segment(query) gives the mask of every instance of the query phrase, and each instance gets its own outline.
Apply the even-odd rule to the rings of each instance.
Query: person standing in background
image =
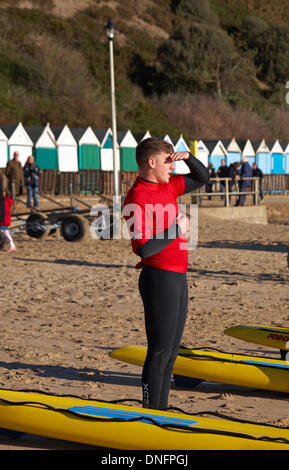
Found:
[[[16,150],[13,155],[13,159],[9,161],[8,162],[6,166],[5,173],[5,174],[8,179],[8,187],[10,192],[13,196],[17,196],[24,193],[23,192],[24,178],[23,172],[22,165],[19,159],[19,154]],[[13,191],[14,188],[15,194]],[[13,189],[13,185],[14,183],[14,187]]]
[[[259,179],[259,188],[260,202],[262,203],[264,200],[262,189],[263,177],[264,177],[263,173],[261,169],[257,167],[257,165],[254,161],[253,166],[253,177],[258,177]]]
[[[253,176],[253,172],[252,168],[248,162],[246,157],[242,157],[242,164],[240,174],[240,178],[239,189],[240,193],[244,193],[248,192],[250,187],[251,187],[251,179],[248,179]],[[236,206],[244,206],[246,199],[246,194],[240,194],[240,195],[236,204]]]
[[[13,204],[13,198],[12,198],[8,189],[4,190],[3,189],[4,211],[4,217],[3,221],[0,221],[0,227],[1,241],[4,248],[8,245],[8,252],[12,252],[16,250],[16,246],[15,245],[12,237],[9,231],[9,227],[11,224],[11,208]]]
[[[221,160],[221,165],[218,169],[217,172],[217,176],[220,178],[227,178],[228,176],[229,168],[226,164],[225,158]],[[223,180],[224,181],[220,181],[220,192],[223,193],[225,192],[225,181]],[[222,194],[221,198],[224,199],[224,194]]]
[[[39,168],[36,164],[34,160],[34,156],[29,156],[24,166],[24,175],[25,185],[27,192],[27,208],[32,208],[32,198],[33,200],[33,205],[36,209],[39,205],[38,200],[38,193],[40,182],[40,178],[41,172]]]

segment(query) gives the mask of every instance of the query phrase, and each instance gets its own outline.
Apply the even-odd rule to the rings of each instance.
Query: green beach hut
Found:
[[[136,162],[136,150],[137,142],[130,130],[126,131],[120,131],[117,133],[117,137],[119,145],[120,151],[120,170],[125,171],[138,171],[138,166]]]
[[[25,129],[31,139],[33,143],[33,154],[35,158],[36,163],[40,169],[54,170],[58,170],[58,157],[57,146],[56,142],[55,137],[51,129],[49,124],[47,124],[46,127],[34,126],[29,127],[25,127]]]
[[[90,126],[86,129],[81,128],[71,129],[70,130],[73,136],[78,145],[78,162],[79,170],[94,169],[100,169],[100,149],[101,145],[98,138]]]

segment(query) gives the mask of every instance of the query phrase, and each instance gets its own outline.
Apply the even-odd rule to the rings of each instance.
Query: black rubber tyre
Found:
[[[29,216],[26,221],[26,231],[29,236],[35,238],[39,239],[48,236],[50,230],[46,230],[45,225],[45,217],[43,214],[39,213],[34,213],[30,215]]]
[[[89,225],[87,220],[83,217],[76,215],[71,215],[64,218],[61,223],[61,235],[66,241],[73,242],[79,241],[85,238],[89,232]]]

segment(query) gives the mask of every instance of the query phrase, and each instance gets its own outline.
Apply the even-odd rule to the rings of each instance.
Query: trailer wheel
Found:
[[[87,220],[83,217],[76,215],[72,215],[64,218],[61,223],[61,234],[66,241],[73,242],[79,241],[86,237],[89,232],[89,224]]]
[[[29,236],[38,239],[47,237],[50,231],[45,228],[45,216],[41,213],[36,213],[29,215],[29,216],[26,221],[26,231]]]

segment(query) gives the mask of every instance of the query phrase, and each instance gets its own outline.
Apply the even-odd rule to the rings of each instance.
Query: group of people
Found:
[[[23,188],[25,187],[27,195],[27,208],[32,208],[32,201],[34,209],[39,206],[38,198],[38,194],[40,182],[41,171],[35,162],[34,156],[28,156],[23,168],[19,157],[19,152],[15,151],[13,155],[13,159],[8,162],[5,170],[5,174],[8,180],[8,187],[10,191],[13,195],[17,196],[23,193]]]
[[[0,176],[0,249],[12,252],[16,250],[16,247],[8,227],[11,225],[11,211],[14,201],[13,196],[17,196],[23,193],[23,189],[25,186],[27,197],[26,204],[27,208],[32,208],[32,202],[34,208],[38,208],[38,192],[39,188],[41,171],[35,162],[33,156],[29,156],[23,168],[19,158],[19,153],[15,151],[11,160],[7,164],[5,171],[5,175],[8,180],[8,187],[3,188],[3,183]]]
[[[208,170],[211,178],[220,178],[220,193],[225,193],[225,181],[221,178],[230,178],[228,183],[229,191],[231,193],[234,187],[238,186],[238,192],[241,193],[238,198],[235,205],[238,206],[244,206],[246,199],[246,194],[252,186],[251,177],[259,177],[259,188],[260,202],[262,203],[264,199],[262,189],[263,172],[258,168],[256,163],[254,162],[252,167],[244,156],[241,161],[233,163],[228,166],[227,167],[225,159],[221,159],[221,164],[216,173],[211,163],[208,166]],[[206,186],[206,192],[211,193],[214,183],[213,181],[209,181]],[[207,199],[211,199],[210,195]]]

